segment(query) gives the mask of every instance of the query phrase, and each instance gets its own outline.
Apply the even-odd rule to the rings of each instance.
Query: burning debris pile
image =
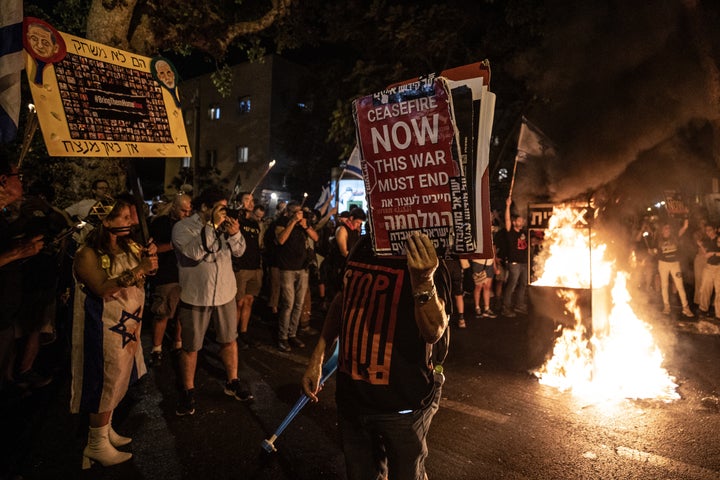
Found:
[[[574,325],[560,324],[561,332],[554,345],[552,356],[541,368],[534,372],[540,383],[572,392],[576,396],[597,401],[628,399],[657,399],[671,402],[679,398],[674,380],[662,366],[663,356],[653,338],[650,325],[637,317],[630,304],[631,299],[626,284],[628,275],[616,269],[615,263],[606,258],[606,247],[591,228],[583,228],[586,210],[569,207],[555,207],[549,220],[540,252],[535,258],[533,267],[535,280],[531,286],[556,287],[567,312],[574,321]],[[583,311],[578,305],[578,289],[592,289],[594,302],[604,298],[608,300],[606,309],[593,305],[590,319],[584,317]],[[608,296],[594,294],[604,290],[608,292]]]

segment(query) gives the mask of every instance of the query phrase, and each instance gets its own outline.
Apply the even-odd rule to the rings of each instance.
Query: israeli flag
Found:
[[[331,182],[329,181],[323,186],[321,194],[319,198],[314,207],[315,210],[317,210],[327,201],[331,194]]]
[[[7,143],[13,141],[17,134],[21,101],[20,76],[24,67],[22,33],[23,5],[21,0],[0,0],[0,143]]]
[[[344,170],[342,176],[349,174],[353,175],[359,178],[362,178],[362,172],[360,156],[359,150],[356,144],[347,162]]]

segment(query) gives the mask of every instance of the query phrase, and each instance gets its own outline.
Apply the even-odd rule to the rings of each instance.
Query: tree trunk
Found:
[[[87,25],[87,39],[106,45],[119,48],[124,50],[128,50],[129,44],[129,31],[133,14],[137,4],[137,0],[126,0],[118,2],[110,9],[105,7],[102,0],[93,0],[88,14]]]

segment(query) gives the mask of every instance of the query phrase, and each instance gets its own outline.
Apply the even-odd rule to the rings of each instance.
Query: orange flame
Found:
[[[581,311],[577,304],[577,293],[571,290],[558,290],[567,311],[574,314],[575,324],[573,328],[564,328],[554,346],[553,355],[535,374],[541,383],[566,391],[588,400],[609,401],[627,398],[672,401],[679,398],[674,380],[662,366],[663,356],[653,339],[651,326],[638,318],[630,305],[631,298],[627,288],[627,273],[616,271],[614,263],[605,258],[606,246],[598,241],[596,233],[586,228],[576,228],[577,209],[571,207],[561,208],[555,207],[543,243],[543,250],[537,257],[535,273],[539,278],[532,285],[577,288],[611,288],[612,307],[606,318],[593,318],[593,335],[588,338]]]

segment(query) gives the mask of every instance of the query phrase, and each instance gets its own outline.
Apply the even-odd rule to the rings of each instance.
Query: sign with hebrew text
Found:
[[[24,24],[27,75],[40,126],[49,156],[96,157],[191,157],[178,94],[174,67],[165,59],[153,59],[57,31],[42,20],[26,17]]]
[[[380,255],[402,256],[404,252],[406,238],[414,230],[427,234],[437,248],[467,253],[475,251],[474,240],[469,229],[471,219],[467,186],[460,163],[449,93],[445,79],[428,77],[409,83],[394,86],[386,90],[357,99],[353,105],[363,173],[370,211],[375,252]]]

